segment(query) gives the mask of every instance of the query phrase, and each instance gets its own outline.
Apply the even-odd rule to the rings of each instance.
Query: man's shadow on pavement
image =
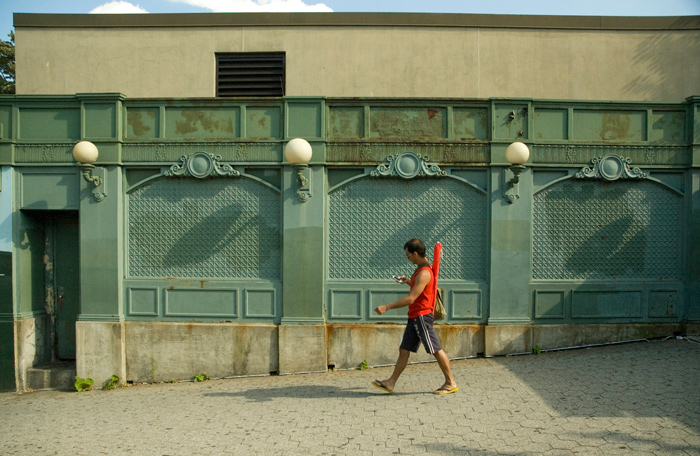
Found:
[[[305,399],[356,398],[364,398],[380,396],[394,396],[398,394],[388,394],[380,392],[374,392],[362,387],[354,388],[341,388],[333,386],[311,385],[306,386],[295,386],[263,388],[258,388],[237,392],[227,392],[205,393],[204,396],[223,397],[242,397],[252,401],[261,402],[271,401],[282,398]],[[399,393],[399,395],[416,394],[424,394],[417,392],[409,392],[405,393]]]

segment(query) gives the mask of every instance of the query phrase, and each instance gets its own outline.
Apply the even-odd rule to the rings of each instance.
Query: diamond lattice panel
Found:
[[[414,269],[405,257],[403,246],[406,241],[414,237],[422,239],[428,247],[428,258],[432,258],[433,244],[439,240],[443,245],[440,273],[440,279],[450,279],[483,281],[486,277],[486,196],[472,187],[454,179],[412,179],[390,178],[386,179],[362,178],[342,187],[329,195],[329,278],[334,279],[388,279],[392,274],[409,275]]]
[[[236,278],[277,280],[280,276],[281,243],[280,236],[280,198],[277,192],[251,179],[210,179],[179,178],[175,179],[160,179],[129,194],[129,274],[133,277]]]
[[[549,187],[534,197],[533,279],[555,280],[680,279],[682,250],[682,197],[652,181],[616,181],[612,182],[567,180]]]

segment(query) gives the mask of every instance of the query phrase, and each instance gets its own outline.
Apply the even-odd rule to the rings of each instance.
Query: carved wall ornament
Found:
[[[180,157],[181,164],[174,164],[163,174],[168,177],[179,176],[190,176],[198,178],[214,177],[219,176],[232,176],[236,177],[240,176],[240,172],[233,169],[231,165],[219,163],[222,157],[219,155],[215,155],[205,152],[197,152],[193,154]]]
[[[445,144],[444,155],[444,161],[450,163],[455,162],[456,158],[456,155],[453,144],[447,144],[446,146]]]
[[[576,174],[576,178],[586,178],[603,179],[611,181],[619,179],[647,178],[649,174],[642,172],[639,167],[630,168],[631,159],[622,157],[614,154],[610,154],[605,156],[592,159],[592,167],[584,167]]]
[[[161,144],[155,146],[155,152],[154,154],[156,161],[165,161],[167,157],[165,146]]]
[[[437,165],[427,163],[428,157],[422,157],[412,152],[404,152],[386,158],[387,162],[378,166],[369,174],[373,177],[388,176],[398,176],[408,180],[419,176],[445,176],[446,172],[440,169]]]
[[[360,160],[363,161],[370,161],[370,160],[372,156],[372,150],[370,146],[368,145],[363,145],[360,150]]]
[[[240,144],[236,146],[236,151],[237,159],[240,161],[246,161],[248,157],[248,149],[246,144]]]
[[[53,145],[47,145],[43,147],[42,152],[42,161],[45,162],[51,162],[55,161],[55,156],[54,149]]]
[[[657,158],[655,149],[651,147],[649,147],[646,152],[645,157],[647,163],[649,164],[653,164],[656,160]]]

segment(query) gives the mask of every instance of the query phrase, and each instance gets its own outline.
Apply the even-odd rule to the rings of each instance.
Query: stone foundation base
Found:
[[[84,378],[91,377],[98,388],[113,375],[119,376],[122,381],[151,382],[193,379],[196,374],[204,374],[212,378],[326,371],[329,366],[339,369],[359,368],[365,361],[368,366],[394,365],[404,328],[403,324],[286,324],[278,325],[221,323],[125,322],[81,322],[77,322],[77,375]],[[450,359],[530,353],[536,347],[545,350],[611,343],[679,335],[700,335],[700,324],[666,323],[644,324],[534,325],[437,325],[436,330],[442,346]],[[23,320],[15,323],[17,351],[18,390],[27,390],[26,370],[45,357],[43,343],[36,345],[36,334],[43,321]],[[422,348],[411,356],[410,362],[434,361]]]

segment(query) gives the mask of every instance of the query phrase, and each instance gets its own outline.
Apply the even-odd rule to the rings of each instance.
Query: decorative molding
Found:
[[[620,179],[644,179],[648,177],[648,174],[641,171],[639,167],[630,168],[631,158],[625,158],[612,154],[601,157],[592,159],[592,167],[584,167],[574,176],[578,179],[585,178],[604,179],[610,181]]]
[[[690,164],[692,155],[687,146],[651,145],[597,145],[575,144],[536,144],[531,147],[531,164],[583,164],[591,161],[592,159],[608,155],[615,155],[628,157],[634,162],[651,166],[655,165],[672,166],[685,166]]]
[[[197,152],[191,155],[187,155],[180,158],[181,164],[174,164],[163,174],[167,177],[180,176],[190,176],[198,178],[214,177],[219,176],[228,176],[239,177],[241,173],[234,169],[228,164],[220,164],[221,155],[215,155],[205,152]]]
[[[282,159],[282,144],[278,142],[201,142],[127,142],[122,145],[122,161],[127,162],[163,162],[174,161],[185,155],[190,155],[202,150],[207,150],[216,155],[220,155],[224,161],[231,161],[242,162],[246,161],[279,163]]]
[[[394,155],[386,158],[386,163],[380,165],[369,174],[373,177],[378,177],[382,176],[387,177],[401,177],[405,179],[411,179],[420,176],[426,176],[441,177],[446,175],[446,172],[440,169],[438,165],[428,163],[428,157],[422,157],[412,152],[406,152]]]
[[[57,143],[45,144],[29,144],[15,145],[15,161],[19,163],[74,163],[75,161],[72,155],[72,148],[74,144]]]
[[[442,158],[441,162],[450,163],[468,163],[472,164],[489,162],[491,146],[487,143],[449,143],[403,142],[364,142],[360,141],[354,142],[339,142],[333,141],[327,143],[327,161],[331,163],[342,162],[358,162],[363,163],[383,161],[385,156],[399,154],[408,149],[419,155],[424,155]]]

